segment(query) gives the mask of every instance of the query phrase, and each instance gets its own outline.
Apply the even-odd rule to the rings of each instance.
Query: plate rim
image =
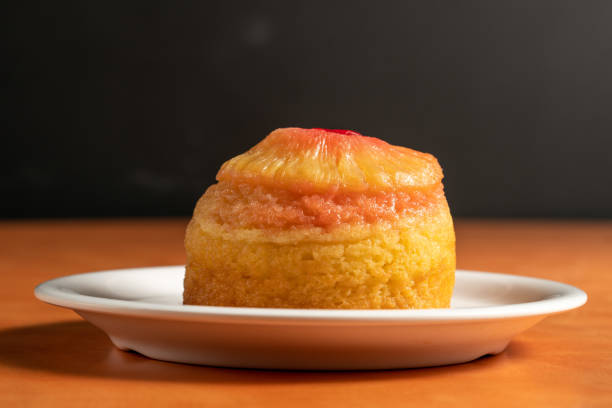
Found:
[[[322,323],[329,322],[335,323],[343,321],[353,323],[392,322],[405,323],[476,321],[552,315],[577,308],[585,304],[588,298],[584,291],[572,285],[546,279],[502,273],[457,269],[457,274],[489,276],[548,286],[557,290],[555,296],[535,301],[493,306],[459,308],[421,309],[310,309],[260,308],[187,305],[172,305],[92,296],[62,290],[58,285],[86,276],[114,273],[126,273],[147,270],[184,269],[184,265],[158,266],[114,269],[68,275],[48,280],[37,285],[34,290],[34,295],[43,302],[77,311],[159,318],[173,318],[183,320],[230,320],[316,322]]]

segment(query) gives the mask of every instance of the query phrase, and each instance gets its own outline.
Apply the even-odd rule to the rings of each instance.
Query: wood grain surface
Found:
[[[516,338],[503,354],[460,365],[433,368],[370,372],[292,372],[228,369],[165,363],[115,349],[104,333],[85,322],[71,311],[45,304],[33,298],[33,287],[42,281],[64,275],[105,269],[178,264],[184,263],[182,240],[187,219],[133,220],[25,221],[0,223],[0,406],[43,406],[47,407],[88,406],[149,407],[155,406],[282,407],[320,406],[331,407],[420,406],[486,407],[612,407],[612,221],[583,221],[459,220],[456,224],[459,268],[509,273],[557,280],[579,287],[589,294],[589,302],[580,309],[551,317]]]

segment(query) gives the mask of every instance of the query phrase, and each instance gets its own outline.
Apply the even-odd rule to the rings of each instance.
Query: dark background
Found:
[[[612,83],[612,1],[325,1],[163,2],[136,1],[12,2],[1,13],[3,61],[2,121],[3,125],[2,218],[46,217],[188,215],[223,161],[255,144],[274,128],[285,126],[347,128],[436,155],[444,168],[447,195],[455,216],[611,217]]]

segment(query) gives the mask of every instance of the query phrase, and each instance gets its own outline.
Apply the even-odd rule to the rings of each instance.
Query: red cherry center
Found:
[[[317,128],[313,128],[313,130],[322,130],[328,132],[340,134],[350,136],[362,136],[360,133],[349,130],[339,129],[331,129]]]

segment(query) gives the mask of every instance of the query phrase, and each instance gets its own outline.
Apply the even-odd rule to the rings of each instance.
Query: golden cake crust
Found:
[[[342,308],[357,309],[449,307],[454,283],[455,258],[452,220],[447,205],[442,205],[434,210],[398,221],[337,227],[331,232],[314,227],[280,232],[257,229],[230,229],[209,220],[192,219],[185,236],[188,259],[184,298],[185,303],[226,306],[305,308]]]

